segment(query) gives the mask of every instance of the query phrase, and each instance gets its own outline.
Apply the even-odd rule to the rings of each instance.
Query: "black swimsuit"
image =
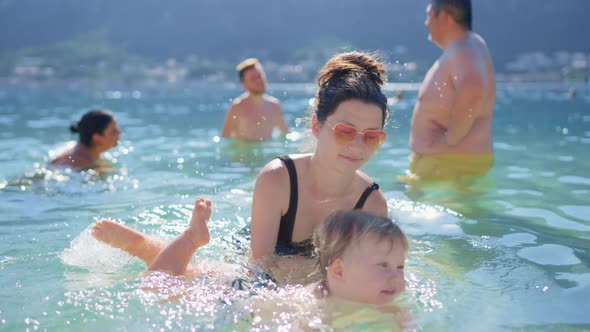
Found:
[[[292,236],[298,204],[298,192],[297,175],[294,163],[292,159],[287,155],[277,157],[283,161],[288,170],[290,181],[290,197],[288,211],[281,217],[277,241],[275,248],[275,255],[295,255],[312,256],[314,248],[311,238],[300,242],[292,242]],[[369,195],[375,190],[379,189],[378,184],[374,183],[365,189],[355,206],[354,209],[362,209]]]

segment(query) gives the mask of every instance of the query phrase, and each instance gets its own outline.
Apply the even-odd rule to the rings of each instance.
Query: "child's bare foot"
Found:
[[[94,238],[111,246],[126,251],[126,252],[143,260],[149,266],[164,247],[164,242],[139,232],[121,224],[108,220],[100,220],[93,225],[91,233]]]
[[[207,223],[211,215],[211,201],[201,198],[197,198],[194,207],[190,224],[186,231],[185,231],[193,243],[197,248],[202,246],[208,243],[210,238]]]

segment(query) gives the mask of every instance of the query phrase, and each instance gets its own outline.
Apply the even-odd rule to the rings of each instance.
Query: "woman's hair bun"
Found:
[[[373,57],[367,54],[358,52],[351,52],[338,55],[329,60],[319,74],[318,79],[318,86],[321,88],[328,86],[332,82],[344,80],[348,77],[352,76],[357,79],[365,76],[378,85],[383,85],[386,80],[386,73],[382,63],[378,61]]]
[[[79,122],[75,122],[71,124],[70,128],[69,128],[72,133],[79,133]]]

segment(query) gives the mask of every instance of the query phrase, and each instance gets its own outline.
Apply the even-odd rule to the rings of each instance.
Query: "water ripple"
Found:
[[[0,125],[12,126],[21,116],[17,114],[13,114],[9,115],[3,114],[5,115],[0,116]]]
[[[590,206],[572,205],[570,206],[558,206],[558,208],[566,214],[577,219],[583,220],[586,221],[590,221]]]
[[[524,244],[530,244],[535,243],[535,242],[537,238],[535,235],[528,233],[515,233],[513,234],[509,234],[505,235],[501,238],[500,238],[499,242],[505,246],[509,247],[513,247],[518,246]]]
[[[545,244],[540,246],[521,249],[518,253],[520,257],[541,265],[574,265],[582,262],[575,256],[573,249],[565,246],[553,244]]]
[[[576,184],[589,185],[590,187],[590,178],[583,177],[577,176],[562,176],[558,178],[559,182],[569,184]]]
[[[539,197],[545,195],[541,192],[532,190],[526,190],[506,189],[499,189],[498,188],[497,193],[503,196],[511,196],[515,195],[524,194]]]
[[[498,150],[513,151],[525,151],[527,150],[526,146],[511,145],[511,144],[499,142],[494,142],[493,147],[494,145],[494,149]]]
[[[542,219],[549,225],[556,228],[561,229],[566,229],[590,232],[590,226],[585,225],[564,218],[548,210],[537,208],[516,208],[506,212],[511,215],[523,217],[538,218]]]
[[[62,118],[43,118],[45,119],[34,120],[30,120],[26,122],[27,126],[30,128],[36,129],[53,128],[64,128],[68,126],[70,122],[69,121]]]

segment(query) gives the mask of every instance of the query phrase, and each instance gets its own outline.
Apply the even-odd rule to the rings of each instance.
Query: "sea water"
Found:
[[[309,150],[304,113],[315,92],[313,85],[271,84],[269,93],[280,99],[286,120],[295,133],[286,139],[277,136],[268,142],[242,144],[219,138],[226,109],[241,91],[236,85],[204,84],[141,86],[74,84],[46,84],[39,86],[1,86],[0,95],[0,331],[39,330],[201,330],[296,329],[296,323],[310,329],[329,330],[307,299],[288,301],[272,294],[272,318],[257,316],[249,298],[227,298],[228,288],[207,278],[166,280],[166,291],[152,291],[140,274],[145,267],[142,262],[89,237],[88,227],[99,218],[109,218],[162,239],[172,238],[187,226],[195,196],[202,196],[214,201],[210,244],[200,249],[194,261],[245,262],[243,251],[234,243],[242,228],[249,224],[254,182],[258,170],[275,156]],[[407,169],[409,123],[416,98],[416,85],[389,85],[385,91],[393,99],[397,90],[404,90],[403,99],[391,106],[392,116],[386,127],[389,139],[362,169],[379,184],[388,201],[390,214],[404,229],[411,243],[406,269],[407,289],[403,302],[417,330],[486,331],[509,330],[590,330],[590,97],[589,86],[578,85],[575,100],[568,97],[569,84],[499,84],[494,122],[495,165],[486,178],[410,189],[396,180]],[[116,167],[106,174],[45,168],[51,154],[76,138],[66,128],[90,108],[112,109],[123,132],[119,146],[104,155]],[[371,330],[384,326],[378,322],[367,322],[355,328]]]

